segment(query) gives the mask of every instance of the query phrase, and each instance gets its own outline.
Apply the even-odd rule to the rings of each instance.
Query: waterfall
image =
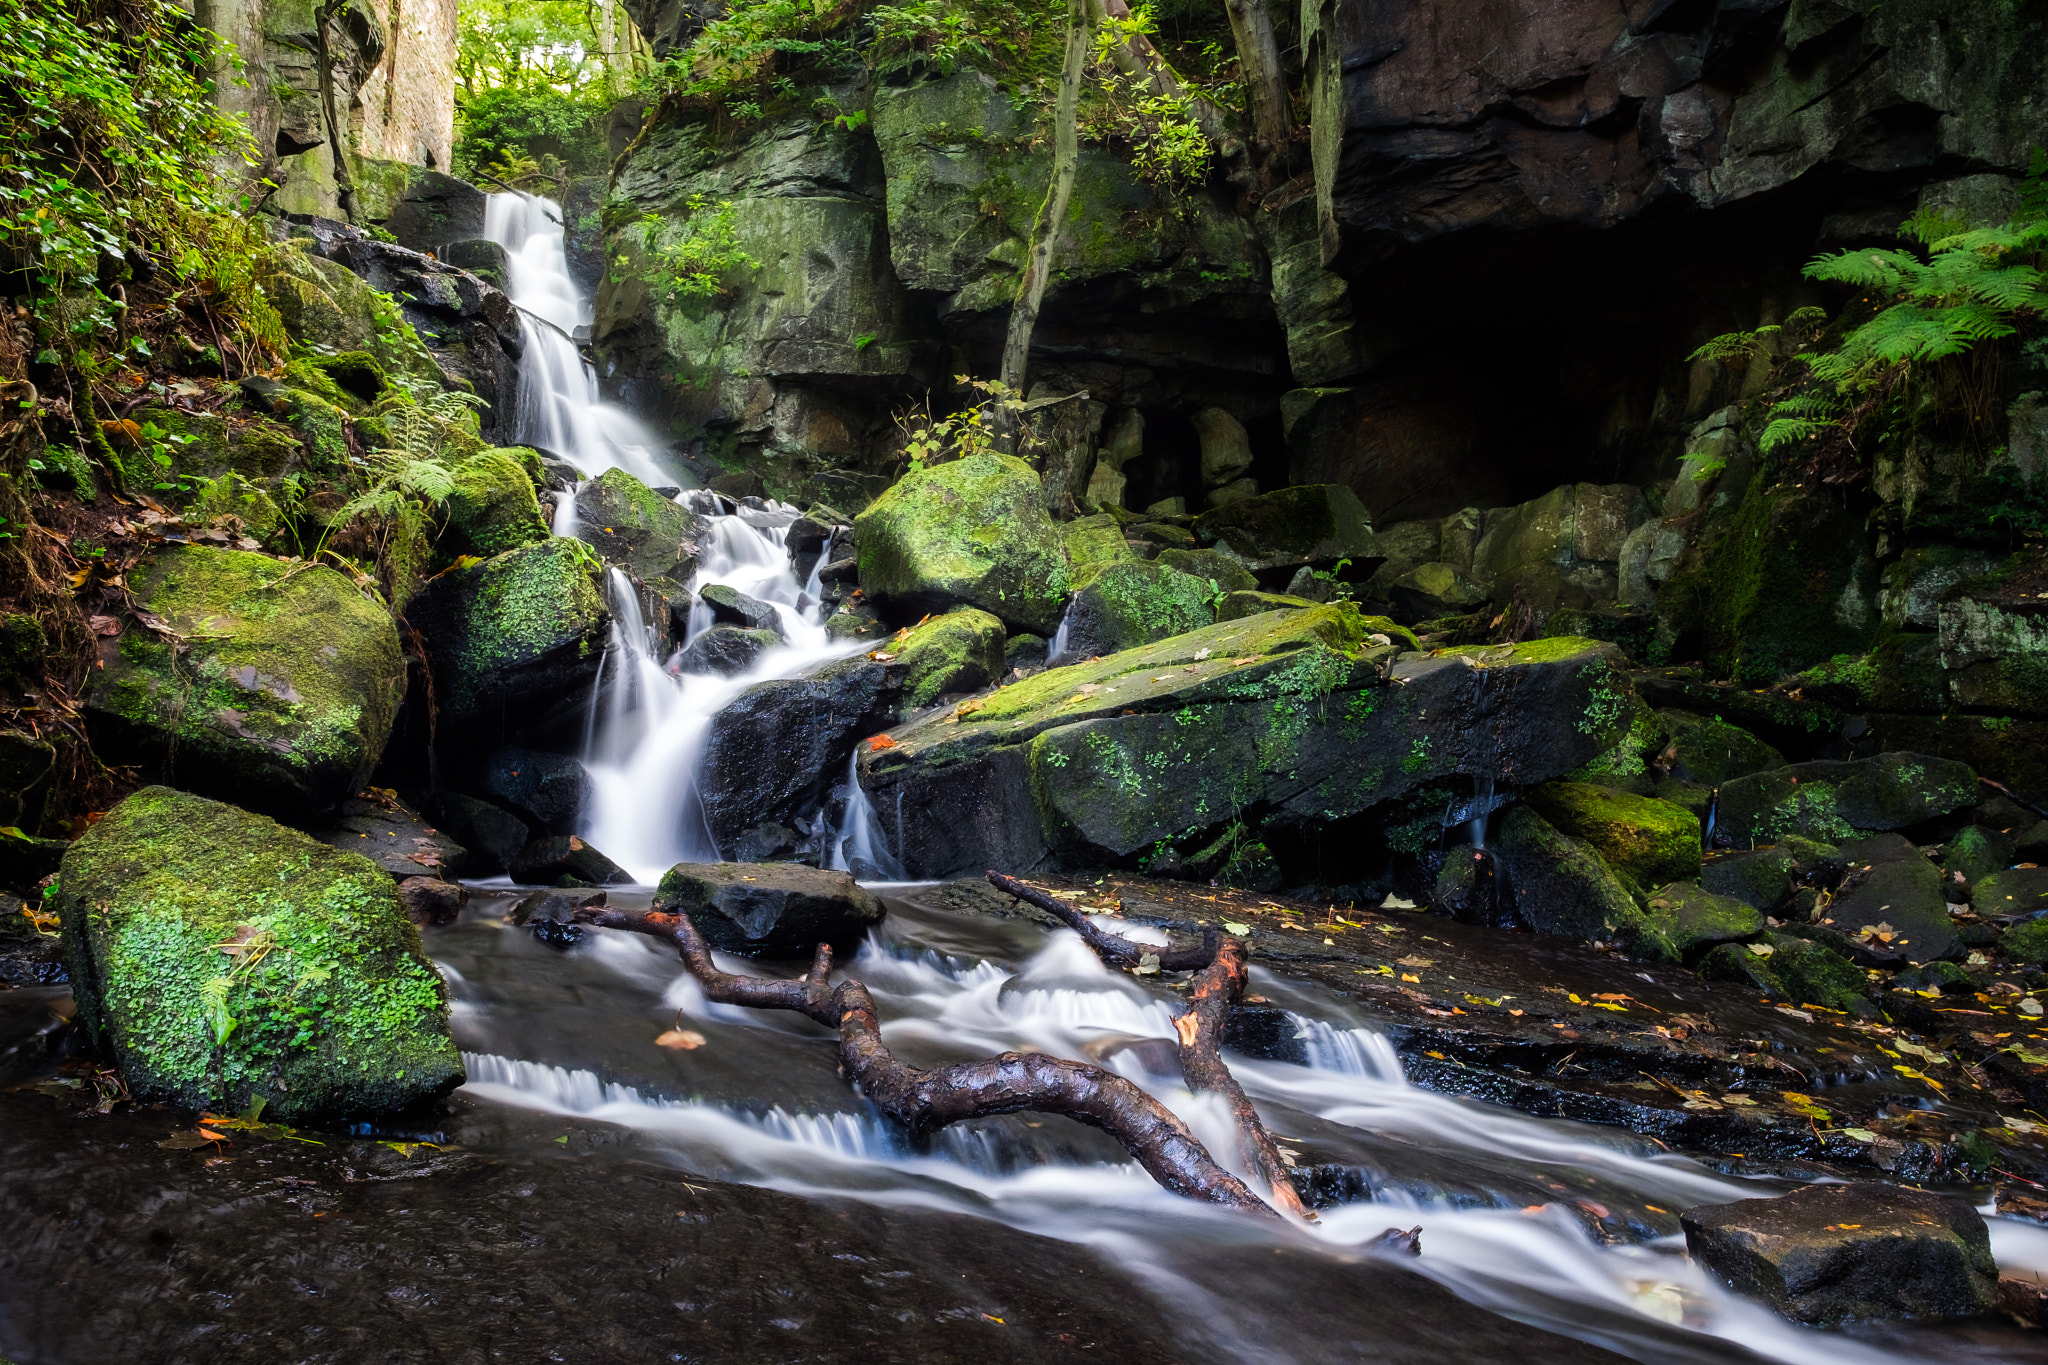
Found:
[[[591,735],[584,757],[595,787],[580,824],[583,836],[643,882],[654,882],[675,862],[723,860],[706,822],[698,783],[704,745],[714,717],[748,688],[761,682],[799,675],[861,649],[860,642],[832,642],[824,630],[821,605],[796,580],[783,542],[798,509],[778,504],[726,513],[712,510],[724,505],[700,495],[692,503],[706,521],[692,593],[714,583],[734,588],[774,608],[787,643],[764,652],[751,669],[738,676],[672,673],[657,659],[630,580],[613,569],[610,586],[615,622],[605,667],[610,682],[593,697]],[[686,640],[712,625],[710,609],[697,597],[689,614]],[[872,840],[865,855],[873,868],[888,869],[887,854]]]
[[[520,312],[524,340],[511,441],[540,448],[572,463],[587,476],[617,466],[655,487],[677,482],[658,458],[659,441],[652,432],[619,408],[600,402],[596,372],[581,356],[572,335],[592,322],[592,304],[583,298],[568,274],[562,211],[554,201],[506,191],[486,196],[484,236],[507,249],[506,293]]]
[[[904,880],[907,875],[904,865],[886,848],[873,807],[859,781],[858,746],[849,759],[844,795],[845,806],[840,821],[833,834],[828,866],[833,870],[848,871],[863,879]]]

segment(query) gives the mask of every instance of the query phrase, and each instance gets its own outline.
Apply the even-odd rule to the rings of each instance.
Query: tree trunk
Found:
[[[345,153],[334,97],[333,58],[328,36],[328,27],[335,10],[334,0],[329,0],[316,10],[316,26],[321,100],[333,159],[338,205],[345,218],[352,224],[358,219],[352,180]]]
[[[1287,84],[1267,0],[1225,0],[1250,99],[1255,155],[1263,185],[1270,185],[1284,171],[1291,141],[1292,123]]]
[[[1217,1094],[1229,1107],[1238,1127],[1244,1159],[1258,1181],[1267,1186],[1277,1207],[1308,1222],[1318,1220],[1301,1199],[1275,1142],[1220,1055],[1224,1030],[1241,1001],[1248,973],[1248,953],[1241,940],[1220,938],[1213,929],[1206,929],[1200,947],[1170,944],[1156,949],[1099,929],[1086,915],[1064,901],[991,870],[986,877],[994,887],[1050,912],[1076,930],[1101,958],[1116,965],[1141,966],[1148,956],[1161,971],[1198,971],[1189,991],[1189,1009],[1175,1020],[1179,1060],[1184,1080],[1193,1091]]]
[[[831,986],[832,949],[820,944],[810,972],[794,981],[722,973],[687,915],[590,907],[576,911],[576,922],[637,932],[675,943],[687,968],[714,1002],[793,1011],[840,1033],[840,1072],[883,1112],[921,1134],[967,1119],[1023,1111],[1061,1114],[1109,1133],[1165,1188],[1188,1198],[1271,1215],[1273,1211],[1232,1174],[1220,1168],[1179,1118],[1130,1081],[1094,1066],[1035,1053],[1004,1053],[990,1059],[924,1071],[899,1062],[882,1042],[877,1010],[864,984],[851,978]]]
[[[1092,24],[1090,0],[1070,0],[1067,40],[1055,112],[1055,148],[1051,182],[1033,225],[1025,267],[1011,313],[1000,372],[1007,399],[1023,399],[1030,346],[1059,236],[1067,215],[1078,164],[1077,108]],[[996,408],[1006,444],[1014,451],[1017,423],[1014,408],[1005,405]]]

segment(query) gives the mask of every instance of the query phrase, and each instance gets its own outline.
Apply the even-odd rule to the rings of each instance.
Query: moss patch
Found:
[[[81,1019],[96,1044],[114,1058],[137,1099],[234,1113],[263,1098],[267,1116],[292,1124],[392,1112],[461,1083],[462,1065],[449,1031],[445,992],[387,875],[362,856],[343,852],[228,805],[154,786],[132,795],[74,844],[64,859],[57,904]]]
[[[489,448],[460,462],[454,469],[455,488],[446,505],[447,523],[440,546],[450,560],[459,554],[489,556],[545,540],[550,533],[535,496],[533,484],[512,452]]]
[[[382,752],[402,696],[405,671],[396,630],[386,612],[333,570],[231,550],[186,546],[163,550],[129,575],[136,598],[187,644],[182,657],[172,639],[134,625],[101,647],[103,664],[87,700],[96,738],[132,759],[163,764],[185,786],[286,815],[325,809],[360,788]]]
[[[919,625],[886,647],[906,673],[904,704],[913,711],[928,705],[942,693],[972,691],[988,686],[1003,674],[1005,636],[1001,622],[988,613],[972,608],[960,608]]]
[[[1529,803],[1561,832],[1589,843],[1614,868],[1642,888],[1697,878],[1701,867],[1701,827],[1697,818],[1681,807],[1660,800],[1584,783],[1556,782],[1537,788],[1528,794]]]

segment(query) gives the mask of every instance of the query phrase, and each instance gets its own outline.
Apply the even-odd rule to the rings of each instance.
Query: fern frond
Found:
[[[1815,421],[1798,418],[1786,417],[1775,419],[1768,424],[1759,438],[1759,448],[1767,454],[1782,446],[1813,437],[1833,427],[1833,421]]]
[[[1925,274],[1927,267],[1908,253],[1888,250],[1859,250],[1818,257],[1806,266],[1803,272],[1807,277],[1817,280],[1851,284],[1857,287],[1888,292],[1908,289]]]

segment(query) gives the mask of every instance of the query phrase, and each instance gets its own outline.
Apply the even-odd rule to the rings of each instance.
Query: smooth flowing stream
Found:
[[[1312,1060],[1306,1067],[1232,1057],[1232,1068],[1298,1163],[1359,1171],[1369,1198],[1326,1211],[1318,1228],[1284,1227],[1200,1207],[1162,1191],[1104,1135],[1055,1116],[1019,1115],[954,1126],[917,1151],[838,1080],[828,1035],[794,1016],[710,1004],[668,951],[641,936],[597,932],[565,956],[482,914],[428,940],[449,981],[474,1098],[621,1126],[686,1170],[813,1197],[966,1214],[1068,1242],[1166,1304],[1201,1305],[1182,1345],[1203,1361],[1358,1359],[1343,1343],[1312,1340],[1284,1308],[1287,1270],[1247,1254],[1263,1244],[1333,1266],[1358,1265],[1368,1241],[1388,1226],[1422,1226],[1422,1257],[1400,1261],[1493,1312],[1651,1362],[1765,1358],[1824,1365],[1939,1358],[1940,1336],[1915,1334],[1910,1344],[1803,1330],[1718,1288],[1684,1258],[1673,1215],[1688,1206],[1775,1193],[1786,1185],[1726,1178],[1622,1132],[1535,1118],[1410,1087],[1387,1040],[1326,993],[1254,969],[1252,988],[1292,1013]],[[1025,1049],[1094,1060],[1141,1085],[1183,1116],[1218,1154],[1234,1153],[1229,1124],[1180,1084],[1172,1046],[1173,994],[1104,968],[1074,933],[958,916],[918,905],[916,887],[894,886],[888,923],[845,968],[875,992],[890,1047],[921,1066]],[[2002,1265],[2048,1265],[2048,1231],[1994,1218],[1994,1245]],[[654,1044],[678,1014],[706,1043],[675,1053]],[[1315,1316],[1325,1334],[1343,1310],[1324,1303]],[[761,971],[760,965],[722,959],[727,970]]]
[[[1961,1339],[1908,1331],[1863,1337],[1803,1330],[1719,1288],[1685,1259],[1675,1214],[1690,1206],[1775,1193],[1786,1185],[1727,1178],[1623,1132],[1537,1119],[1411,1087],[1388,1040],[1334,996],[1254,970],[1253,989],[1292,1013],[1309,1065],[1233,1059],[1232,1067],[1294,1159],[1350,1196],[1309,1229],[1199,1207],[1163,1191],[1105,1135],[1055,1116],[1019,1115],[954,1126],[919,1148],[905,1141],[837,1077],[830,1037],[794,1016],[710,1004],[668,951],[640,936],[595,931],[565,954],[503,924],[504,900],[487,901],[427,941],[449,982],[473,1100],[613,1125],[682,1170],[820,1199],[964,1215],[1056,1239],[1171,1312],[1183,1351],[1202,1361],[1286,1362],[1370,1357],[1342,1301],[1300,1302],[1301,1259],[1373,1285],[1371,1240],[1389,1226],[1422,1226],[1420,1259],[1401,1259],[1472,1305],[1649,1362],[1767,1359],[1824,1365],[1971,1357]],[[785,642],[739,676],[678,672],[675,654],[712,621],[701,600],[663,658],[631,581],[612,571],[613,635],[584,736],[595,792],[582,833],[646,885],[675,862],[720,860],[698,794],[698,761],[714,717],[752,684],[809,672],[862,646],[827,639],[817,581],[798,582],[783,543],[796,508],[681,493],[703,523],[694,589],[723,583],[774,607]],[[950,913],[893,884],[890,919],[846,968],[875,992],[889,1045],[918,1066],[1028,1050],[1097,1061],[1144,1087],[1184,1117],[1227,1165],[1237,1166],[1232,1125],[1210,1102],[1183,1090],[1173,1056],[1174,994],[1104,968],[1073,933]],[[487,232],[511,253],[510,293],[527,316],[518,433],[592,474],[617,466],[656,486],[681,482],[659,464],[652,435],[598,398],[596,380],[570,338],[589,315],[566,270],[559,208],[545,200],[492,195]],[[829,833],[827,861],[840,868],[897,873],[850,768]],[[1994,1246],[2003,1265],[2048,1269],[2048,1231],[1994,1218]],[[1485,775],[1464,818],[1480,829],[1495,796]],[[671,1051],[654,1040],[681,1021],[703,1044]],[[573,495],[558,506],[557,533],[578,534]],[[646,892],[613,892],[613,904],[645,903]]]

